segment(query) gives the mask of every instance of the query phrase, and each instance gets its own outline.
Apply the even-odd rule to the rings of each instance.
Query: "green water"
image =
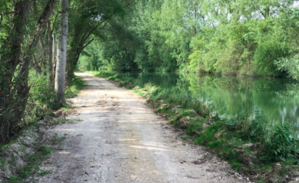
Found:
[[[299,101],[299,82],[285,79],[248,78],[232,77],[228,77],[202,76],[194,74],[157,73],[120,73],[121,77],[126,80],[142,86],[147,83],[151,83],[168,89],[175,87],[187,95],[193,95],[190,98],[206,103],[212,106],[213,110],[218,112],[221,118],[247,118],[254,119],[258,116],[261,116],[267,120],[267,127],[271,128],[279,124],[290,123],[293,129],[297,132],[299,132],[299,111],[298,107]]]

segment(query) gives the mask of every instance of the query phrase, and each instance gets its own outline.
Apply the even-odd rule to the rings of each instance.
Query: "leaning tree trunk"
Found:
[[[27,53],[24,58],[22,63],[20,66],[20,68],[16,81],[19,82],[15,87],[14,89],[16,90],[18,98],[18,108],[15,110],[14,115],[13,121],[19,121],[23,116],[27,103],[28,96],[30,89],[28,85],[28,77],[30,65],[34,52],[34,50],[38,43],[40,39],[41,34],[44,32],[44,29],[54,9],[56,2],[56,0],[48,0],[47,4],[39,19],[37,23],[36,22],[35,30],[31,37],[28,41],[28,49]]]
[[[30,88],[28,85],[28,75],[30,62],[32,58],[33,51],[37,44],[40,36],[49,18],[53,11],[56,1],[57,0],[48,0],[47,6],[45,8],[37,23],[36,24],[35,31],[28,41],[27,53],[21,61],[22,45],[24,41],[24,35],[27,22],[29,15],[31,0],[24,0],[22,1],[17,1],[15,5],[16,14],[14,20],[14,28],[11,32],[12,35],[8,37],[8,47],[11,52],[7,55],[3,56],[5,57],[4,63],[1,61],[1,66],[5,69],[0,78],[0,128],[1,142],[6,142],[9,140],[9,136],[14,132],[22,118],[24,114],[25,108],[27,103],[27,99]],[[13,79],[18,66],[19,71],[17,76]]]
[[[60,0],[60,4],[62,9],[62,13],[60,15],[59,20],[59,24],[60,24],[58,33],[57,62],[56,67],[55,86],[55,90],[57,94],[59,100],[62,105],[65,104],[65,81],[66,61],[67,45],[68,25],[68,0]]]
[[[4,42],[6,45],[7,50],[2,56],[0,62],[1,65],[0,70],[0,132],[0,143],[4,143],[9,141],[9,136],[12,132],[12,129],[16,126],[17,122],[13,121],[14,115],[15,106],[17,106],[17,101],[13,99],[15,98],[12,90],[14,85],[13,81],[13,77],[16,69],[18,65],[21,61],[21,50],[24,39],[24,31],[28,20],[31,1],[32,0],[16,1],[14,7],[15,11],[12,22],[13,22],[13,27],[10,34]]]

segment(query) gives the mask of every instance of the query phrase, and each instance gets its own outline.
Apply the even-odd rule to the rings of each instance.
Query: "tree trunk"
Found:
[[[15,5],[16,14],[14,18],[14,27],[8,39],[8,47],[11,51],[8,55],[4,55],[5,59],[2,65],[5,69],[0,81],[1,88],[0,89],[0,133],[2,142],[6,142],[9,140],[9,136],[15,132],[17,127],[19,129],[19,123],[23,117],[27,101],[29,91],[28,82],[29,65],[32,58],[34,48],[37,44],[40,36],[46,23],[51,15],[55,5],[56,0],[48,0],[48,3],[38,21],[36,24],[36,28],[31,38],[27,41],[28,49],[26,54],[23,60],[21,60],[22,48],[24,37],[25,30],[27,23],[31,2],[31,0],[25,0],[21,1],[17,1]],[[15,80],[13,77],[18,66],[19,66],[19,72]]]
[[[68,0],[60,0],[60,4],[62,9],[62,13],[60,14],[59,21],[60,26],[59,29],[58,33],[57,60],[56,69],[55,86],[55,90],[61,104],[65,104],[65,79],[66,63],[67,45],[68,25]]]
[[[53,31],[51,30],[51,26],[49,21],[48,26],[48,41],[49,39],[48,48],[48,66],[49,78],[49,82],[52,87],[54,86],[54,81],[53,66],[54,60],[53,62],[55,52],[54,37]]]
[[[29,11],[31,3],[31,0],[26,0],[22,1],[17,1],[14,6],[15,12],[12,23],[14,24],[9,36],[6,41],[9,52],[6,52],[7,54],[2,55],[0,62],[3,69],[1,73],[0,82],[0,133],[1,137],[0,142],[9,142],[9,137],[17,123],[14,119],[15,119],[15,109],[18,105],[18,101],[14,99],[16,94],[12,90],[14,82],[12,82],[15,70],[16,70],[17,66],[20,62],[21,50],[24,39],[24,30],[26,26],[29,15]]]
[[[48,2],[35,27],[35,31],[32,36],[29,40],[29,48],[27,52],[27,54],[24,58],[22,63],[20,66],[20,70],[16,79],[17,82],[21,82],[15,86],[16,93],[17,92],[18,99],[18,103],[19,103],[18,107],[15,111],[14,117],[12,121],[18,122],[23,116],[27,103],[28,96],[30,89],[29,85],[28,87],[28,82],[29,66],[33,56],[34,50],[34,49],[37,45],[40,38],[40,36],[43,32],[46,25],[54,9],[56,2],[56,0],[48,0]]]
[[[53,87],[54,89],[56,74],[56,68],[57,56],[56,41],[56,37],[54,33],[53,32],[53,37],[52,52],[53,56],[52,54],[53,63],[52,61],[53,67],[52,73],[53,77]]]

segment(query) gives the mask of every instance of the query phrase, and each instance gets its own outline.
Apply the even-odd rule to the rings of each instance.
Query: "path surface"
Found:
[[[50,131],[59,135],[69,137],[64,140],[60,147],[55,149],[48,160],[42,164],[41,168],[54,170],[52,173],[40,178],[38,182],[59,183],[82,183],[87,182],[116,183],[120,182],[127,183],[137,182],[146,183],[206,183],[220,182],[225,183],[244,182],[244,178],[235,175],[226,162],[220,160],[206,151],[203,147],[187,144],[181,140],[171,126],[163,119],[153,113],[152,109],[146,106],[144,99],[131,91],[118,87],[105,79],[95,77],[87,74],[77,73],[85,82],[88,86],[79,93],[81,94],[72,100],[73,105],[76,109],[78,113],[67,116],[70,119],[81,119],[81,121],[59,125]]]

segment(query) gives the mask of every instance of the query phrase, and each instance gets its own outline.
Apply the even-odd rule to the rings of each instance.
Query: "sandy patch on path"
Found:
[[[115,183],[120,182],[129,183],[134,182],[155,183],[159,182],[182,183],[204,183],[223,182],[227,183],[240,182],[246,182],[240,175],[235,175],[226,162],[220,160],[215,156],[204,150],[204,147],[187,144],[180,140],[176,132],[174,132],[172,127],[166,124],[167,122],[155,114],[150,108],[145,105],[145,99],[130,91],[116,86],[105,79],[95,77],[88,74],[77,73],[85,82],[88,86],[82,90],[78,96],[71,101],[78,112],[66,117],[70,119],[81,119],[80,122],[71,123],[60,125],[51,130],[51,133],[56,133],[60,136],[64,136],[68,137],[58,148],[54,149],[49,159],[41,165],[41,169],[49,169],[54,172],[40,178],[38,182],[58,183],[77,183],[90,182]]]

